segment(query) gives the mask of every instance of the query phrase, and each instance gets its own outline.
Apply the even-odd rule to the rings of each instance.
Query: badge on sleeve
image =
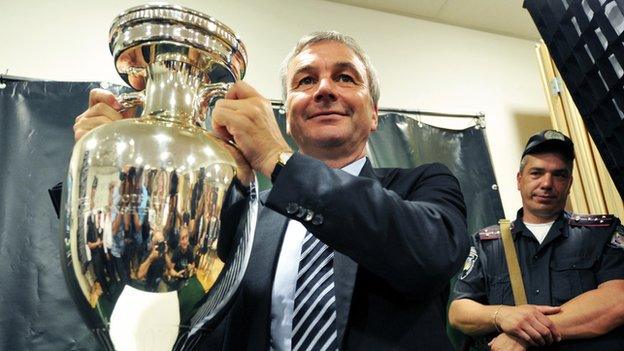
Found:
[[[468,276],[474,267],[476,261],[478,257],[476,249],[474,246],[471,246],[469,254],[464,264],[462,272],[459,278],[463,279]]]
[[[618,225],[615,230],[612,237],[611,241],[609,245],[615,248],[624,249],[624,228],[622,225]]]

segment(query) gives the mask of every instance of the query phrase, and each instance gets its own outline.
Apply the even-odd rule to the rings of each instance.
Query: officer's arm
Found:
[[[500,306],[498,305],[485,305],[470,299],[465,299],[454,300],[451,304],[449,310],[449,321],[451,326],[461,331],[466,334],[475,336],[487,334],[496,331],[496,327],[494,323],[494,315]]]
[[[559,312],[560,308],[556,307],[533,305],[510,306],[504,305],[485,305],[469,299],[459,299],[452,302],[449,311],[449,322],[454,327],[469,335],[482,335],[496,331],[505,333],[517,337],[532,346],[539,346],[548,345],[555,341],[560,340],[560,335],[554,324],[545,315]]]
[[[548,317],[554,322],[558,329],[563,335],[564,339],[575,339],[590,338],[602,335],[623,324],[624,324],[624,279],[614,279],[600,284],[597,289],[586,292],[567,302],[561,306],[561,312]]]

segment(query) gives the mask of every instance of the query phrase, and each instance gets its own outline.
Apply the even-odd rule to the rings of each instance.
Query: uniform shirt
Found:
[[[522,210],[520,210],[511,232],[513,237],[522,273],[528,304],[558,306],[583,293],[597,288],[600,284],[613,279],[624,279],[624,249],[612,242],[623,230],[617,218],[604,221],[609,225],[584,224],[575,226],[575,219],[568,213],[562,212],[552,226],[541,245],[522,222]],[[497,226],[483,229],[473,237],[473,247],[451,295],[452,300],[466,298],[488,305],[514,305],[514,301],[500,233]],[[617,344],[606,344],[609,350],[624,349],[624,333],[611,340]],[[576,350],[571,344],[584,343],[595,339],[588,339],[584,341],[569,341],[555,346],[551,349]],[[618,328],[606,335],[622,333],[622,328]]]

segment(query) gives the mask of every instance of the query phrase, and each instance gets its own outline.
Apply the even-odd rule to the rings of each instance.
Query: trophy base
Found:
[[[178,336],[180,320],[180,310],[177,292],[157,293],[143,291],[126,284],[118,299],[110,319],[110,336],[116,351],[168,351],[172,350]]]

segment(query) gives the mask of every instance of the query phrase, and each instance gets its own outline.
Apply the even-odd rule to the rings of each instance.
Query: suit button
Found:
[[[293,202],[291,202],[287,204],[286,209],[287,214],[293,214],[299,210],[300,206]]]
[[[314,216],[314,212],[310,210],[307,210],[306,213],[304,220],[304,221],[308,222],[312,220]]]
[[[539,295],[540,291],[539,289],[536,289],[535,292],[536,295]]]
[[[303,218],[306,213],[306,211],[309,211],[305,208],[300,206],[296,214],[296,217],[301,219],[302,218]]]
[[[323,216],[320,214],[315,214],[311,222],[314,225],[319,225],[323,224],[324,220]]]

